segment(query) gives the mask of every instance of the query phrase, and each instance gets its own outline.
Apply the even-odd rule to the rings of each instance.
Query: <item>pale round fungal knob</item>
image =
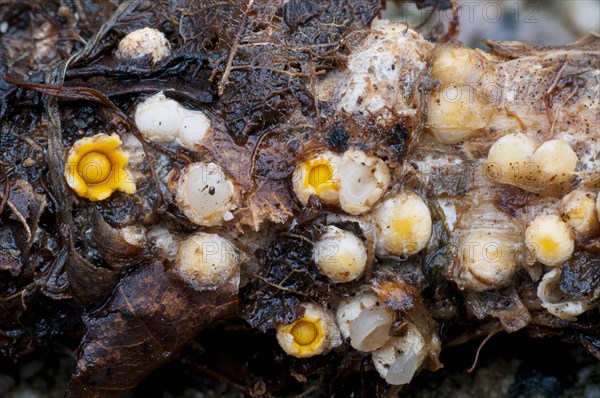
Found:
[[[370,210],[373,205],[380,199],[387,190],[391,182],[391,177],[389,168],[382,160],[375,156],[370,156],[359,150],[352,150],[346,152],[343,156],[340,172],[340,186],[339,197],[341,208],[346,212],[350,214],[356,215],[364,213]]]
[[[190,150],[197,150],[196,146],[202,143],[212,131],[212,122],[202,111],[186,109],[176,101],[165,96],[162,91],[147,98],[136,106],[134,117],[137,128],[146,139],[151,141],[163,143],[175,142],[180,144]]]
[[[408,324],[406,332],[403,336],[394,337],[390,338],[384,346],[377,350],[372,352],[372,358],[375,368],[381,377],[385,379],[388,384],[395,385],[399,385],[408,384],[425,361],[427,352],[424,338],[414,325]]]
[[[172,142],[178,137],[181,121],[180,108],[180,104],[176,101],[166,97],[162,91],[147,98],[136,106],[134,117],[137,128],[146,139],[157,142]]]
[[[291,324],[285,325],[277,325],[276,330],[276,338],[281,348],[289,355],[300,358],[304,358],[322,354],[335,347],[341,344],[340,332],[335,324],[332,313],[323,307],[310,303],[303,303],[302,306],[305,311],[304,316]]]
[[[350,323],[354,320],[358,318],[363,310],[373,308],[381,305],[377,295],[370,287],[365,287],[354,295],[343,300],[338,306],[336,313],[336,322],[344,339],[350,338]]]
[[[171,53],[170,44],[163,33],[156,29],[146,28],[136,30],[128,34],[120,41],[116,55],[126,59],[138,59],[147,56],[151,56],[153,64],[169,57]]]
[[[443,45],[434,50],[431,62],[431,77],[440,82],[440,86],[430,93],[428,102],[427,123],[428,128],[440,142],[450,144],[458,143],[468,138],[479,130],[487,126],[494,113],[494,100],[493,96],[498,90],[495,80],[495,66],[482,52],[458,45]]]
[[[556,184],[569,179],[573,176],[576,166],[578,160],[577,155],[569,145],[564,140],[550,140],[542,143],[534,152],[531,159],[539,168],[541,173],[541,182],[548,182]]]
[[[381,251],[390,253],[396,255],[411,255],[419,252],[428,244],[432,231],[432,221],[430,212],[428,207],[422,198],[415,193],[410,191],[403,191],[394,196],[387,199],[376,208],[374,216],[377,228],[378,247]]]
[[[600,226],[596,209],[596,203],[592,193],[581,190],[574,190],[561,199],[560,209],[563,220],[571,227],[576,234],[585,237],[593,234],[599,230]]]
[[[198,225],[207,226],[221,225],[225,221],[233,219],[232,211],[238,206],[239,198],[238,189],[232,181],[217,164],[200,162],[188,165],[182,172],[179,180],[176,201],[188,219]]]
[[[191,285],[199,289],[210,289],[218,287],[227,281],[233,274],[239,270],[241,258],[238,250],[232,242],[216,234],[202,233],[198,233],[193,235],[181,242],[175,261],[174,270],[180,277]]]
[[[486,54],[478,50],[454,44],[445,44],[437,47],[433,52],[430,76],[444,84],[452,84],[457,85],[472,84],[493,81],[492,77],[495,71],[495,67],[491,61],[486,58]]]
[[[520,133],[514,134],[507,134],[496,141],[491,147],[485,164],[487,176],[497,181],[507,183],[518,183],[523,180],[534,178],[537,171],[536,165],[531,162],[531,156],[534,152],[535,148],[535,144],[533,140],[524,134]]]
[[[531,222],[525,233],[528,249],[535,254],[537,260],[544,265],[553,266],[558,266],[570,258],[574,250],[574,240],[565,222],[564,223],[558,215],[540,215]]]
[[[307,204],[309,199],[313,194],[324,202],[334,204],[338,202],[339,198],[339,173],[341,161],[340,157],[331,152],[324,152],[309,159],[297,166],[293,174],[293,188],[297,198],[303,205]]]
[[[367,260],[367,252],[364,242],[353,233],[334,226],[327,226],[324,233],[315,244],[313,250],[313,258],[320,271],[334,281],[342,283],[354,280],[361,276],[364,271]]]
[[[460,275],[467,288],[476,291],[482,291],[504,287],[509,283],[518,266],[516,255],[516,244],[491,232],[474,232],[464,238],[461,245],[461,270]]]
[[[389,333],[393,322],[393,318],[390,310],[381,305],[362,310],[357,318],[352,320],[349,325],[350,335],[350,340],[352,347],[359,351],[368,352],[373,351],[383,346],[387,341],[389,337]]]
[[[451,86],[438,91],[430,93],[427,117],[427,125],[431,131],[439,141],[445,144],[454,144],[463,141],[471,136],[479,130],[486,127],[493,114],[493,109],[491,105],[484,100],[479,98],[475,95],[474,88],[470,86]]]
[[[178,135],[179,142],[187,149],[194,150],[199,143],[203,142],[212,130],[212,122],[202,111],[194,111],[182,108],[181,113],[181,121],[179,126]]]

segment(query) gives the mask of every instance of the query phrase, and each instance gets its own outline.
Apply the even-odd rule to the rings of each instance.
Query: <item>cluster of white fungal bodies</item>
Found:
[[[227,282],[239,269],[241,261],[241,257],[238,250],[232,242],[216,234],[204,233],[196,233],[181,242],[174,263],[173,270],[185,281],[199,290],[210,290],[215,289]]]
[[[315,154],[297,166],[292,179],[292,186],[297,199],[305,207],[313,196],[326,204],[337,207],[350,216],[348,220],[357,220],[365,233],[365,226],[374,237],[377,255],[403,257],[415,254],[426,247],[432,233],[432,218],[426,202],[412,190],[404,190],[391,194],[387,193],[392,182],[390,168],[381,159],[352,147],[341,155],[327,151]],[[373,115],[377,123],[385,124],[398,115],[417,116],[417,110],[410,104],[416,81],[425,68],[427,55],[433,45],[403,24],[380,22],[373,25],[370,33],[365,40],[351,50],[346,69],[328,75],[318,83],[319,100],[333,102],[340,113]],[[404,337],[389,337],[393,321],[393,311],[381,303],[373,291],[368,288],[341,302],[337,307],[336,322],[342,335],[354,349],[365,352],[378,352],[379,363],[386,363],[376,369],[384,379],[388,374],[388,365],[393,365],[387,380],[393,384],[407,383],[424,361],[424,341],[414,339],[418,332],[412,329]],[[355,280],[363,274],[368,260],[366,242],[350,231],[329,224],[314,243],[313,259],[320,272],[339,283]],[[278,331],[278,340],[286,352],[298,356],[298,347],[292,348],[284,346]],[[385,348],[392,339],[393,345],[407,350]],[[292,325],[285,325],[289,332]]]
[[[424,338],[414,325],[408,324],[405,333],[400,336],[390,336],[390,332],[393,322],[393,311],[380,302],[378,296],[369,288],[364,288],[356,294],[346,299],[339,304],[336,314],[336,321],[343,338],[350,339],[350,343],[355,350],[366,352],[371,352],[373,362],[377,371],[389,384],[396,385],[408,384],[425,360],[428,355]]]
[[[232,211],[238,207],[240,198],[237,186],[226,174],[219,165],[214,163],[198,162],[189,165],[181,171],[177,191],[176,200],[180,208],[190,221],[202,226],[214,226],[233,219]]]
[[[546,141],[537,146],[531,138],[522,133],[506,134],[498,140],[490,148],[485,166],[488,177],[499,182],[517,186],[529,191],[538,192],[545,190],[549,187],[561,185],[573,178],[578,159],[576,154],[566,141],[557,139]]]
[[[597,233],[600,201],[588,192],[575,191],[563,197],[559,208],[556,197],[548,212],[535,206],[529,211],[500,209],[494,202],[496,194],[512,185],[534,193],[563,195],[572,189],[571,184],[583,165],[594,167],[594,154],[581,153],[582,139],[573,139],[570,132],[553,133],[555,126],[547,124],[547,115],[536,101],[527,102],[506,85],[519,78],[505,71],[521,71],[533,81],[543,68],[535,64],[525,69],[500,60],[494,55],[456,45],[433,46],[405,25],[382,22],[373,24],[371,33],[359,44],[349,43],[350,53],[345,70],[327,74],[317,85],[318,100],[334,103],[337,112],[346,116],[368,116],[381,126],[398,117],[417,117],[421,109],[426,116],[425,130],[434,136],[431,153],[459,159],[461,164],[475,164],[478,176],[465,196],[438,198],[456,246],[457,283],[459,288],[480,292],[507,287],[522,264],[537,281],[544,268],[547,272],[537,289],[544,307],[554,314],[575,315],[590,308],[586,303],[567,302],[555,296],[561,266],[573,253],[576,238],[588,237]],[[351,150],[341,155],[329,151],[316,154],[298,166],[294,173],[293,188],[299,202],[306,207],[312,196],[375,225],[375,255],[404,257],[416,254],[429,244],[433,228],[431,209],[423,198],[408,188],[387,192],[392,183],[387,166],[376,158],[357,150]],[[393,315],[370,289],[342,301],[337,308],[336,321],[342,336],[357,350],[371,353],[377,372],[391,384],[407,384],[428,356],[424,338],[414,325],[409,325],[405,334],[398,337],[389,337]],[[341,251],[352,258],[349,269],[355,270],[364,242],[350,232],[330,225],[315,245],[314,259],[321,272],[337,282],[343,282],[338,268],[323,265],[324,247],[339,238]],[[530,249],[540,274],[535,278],[530,270],[525,248]],[[419,103],[415,88],[424,73],[429,79],[421,80],[425,103]],[[514,107],[532,110],[514,116]],[[350,242],[355,242],[355,250],[350,250]],[[575,105],[568,111],[577,114]]]
[[[128,34],[119,42],[117,53],[120,58],[133,60],[149,56],[154,64],[165,59],[171,55],[170,45],[163,33],[156,29],[146,27],[133,31]]]
[[[156,142],[167,143],[175,142],[192,151],[197,150],[197,146],[207,139],[212,129],[212,122],[202,111],[196,110],[190,110],[184,107],[176,101],[166,97],[162,91],[147,98],[136,106],[134,118],[138,129],[145,139]]]
[[[391,175],[388,167],[382,160],[353,148],[340,156],[330,152],[324,152],[310,158],[297,166],[293,176],[293,187],[299,201],[305,206],[313,195],[330,204],[339,204],[343,211],[353,215],[359,215],[368,212],[385,194],[391,183]],[[383,255],[407,256],[420,252],[427,244],[432,234],[432,221],[430,212],[424,200],[412,191],[403,191],[395,195],[391,196],[375,207],[372,213],[377,232],[378,252]],[[367,260],[366,249],[363,242],[352,233],[330,226],[314,248],[314,259],[321,272],[337,282],[347,282],[355,279],[362,274]]]
[[[318,99],[322,101],[334,100],[337,105],[337,111],[349,114],[368,114],[375,115],[378,122],[384,124],[395,115],[416,115],[416,110],[408,105],[418,78],[426,66],[426,58],[433,45],[403,23],[391,23],[385,20],[377,20],[372,23],[370,34],[352,50],[344,70],[328,74],[318,85]]]
[[[347,151],[341,156],[328,151],[313,156],[296,167],[293,176],[293,188],[297,198],[303,205],[307,204],[311,196],[315,196],[326,203],[339,205],[345,212],[355,215],[362,214],[370,210],[375,203],[385,194],[391,182],[391,177],[389,168],[382,160],[375,156],[367,154],[357,149]]]
[[[430,75],[439,82],[439,86],[429,93],[427,126],[440,142],[449,144],[461,142],[486,126],[492,117],[495,105],[494,94],[496,86],[495,82],[494,65],[487,54],[481,51],[456,45],[440,47],[433,52]]]
[[[191,164],[181,171],[177,188],[176,199],[179,206],[188,219],[198,225],[205,226],[214,226],[233,219],[232,211],[239,206],[239,194],[237,186],[229,176],[215,163],[200,162]],[[212,130],[212,121],[201,111],[187,109],[176,101],[166,97],[162,91],[147,98],[136,106],[134,117],[136,125],[144,138],[151,141],[162,143],[176,143],[191,151],[196,151],[201,144],[206,141]]]

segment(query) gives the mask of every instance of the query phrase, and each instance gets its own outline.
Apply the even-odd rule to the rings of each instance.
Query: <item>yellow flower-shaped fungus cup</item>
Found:
[[[277,338],[282,348],[290,355],[301,358],[322,354],[327,347],[327,333],[323,326],[322,319],[304,316],[300,319],[288,325],[277,325]]]
[[[110,135],[104,134],[98,134],[92,137],[86,137],[76,142],[71,148],[67,156],[64,173],[67,183],[75,192],[79,196],[95,201],[103,200],[111,196],[114,191],[118,190],[131,195],[136,191],[135,183],[126,167],[128,159],[127,155],[120,149],[122,142],[118,135],[114,133]]]

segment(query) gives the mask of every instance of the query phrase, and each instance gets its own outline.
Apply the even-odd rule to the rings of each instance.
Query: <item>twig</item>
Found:
[[[321,373],[319,380],[312,385],[304,391],[301,393],[294,396],[293,398],[301,398],[306,396],[318,390],[322,384],[324,379],[324,375],[325,374]]]
[[[0,165],[0,169],[5,180],[4,190],[4,194],[2,200],[0,204],[0,215],[3,213],[5,206],[8,201],[10,193],[10,189],[9,178],[2,165]]]
[[[249,0],[248,5],[244,13],[238,30],[231,49],[229,54],[225,70],[222,76],[218,85],[218,95],[222,97],[224,90],[226,84],[227,84],[229,75],[231,71],[234,57],[237,52],[239,45],[245,26],[248,16],[249,12],[250,12],[254,2],[254,0]]]
[[[502,328],[498,328],[489,333],[479,346],[476,352],[476,357],[475,355],[474,361],[471,367],[467,371],[468,373],[472,373],[476,367],[479,358],[480,352],[483,347],[494,335],[503,330]]]

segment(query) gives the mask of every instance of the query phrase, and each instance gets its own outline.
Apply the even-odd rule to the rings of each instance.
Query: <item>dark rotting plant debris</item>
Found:
[[[475,346],[469,355],[481,364],[498,331],[558,339],[581,346],[600,359],[599,298],[600,226],[597,219],[566,229],[574,247],[559,267],[525,247],[524,236],[534,217],[547,210],[559,226],[578,218],[565,194],[578,189],[584,204],[595,208],[599,177],[586,143],[599,140],[589,132],[599,127],[597,98],[598,36],[591,34],[569,46],[543,47],[489,40],[489,54],[456,44],[458,6],[454,0],[416,1],[417,8],[453,11],[453,21],[423,30],[378,19],[386,3],[379,0],[163,0],[157,1],[51,0],[42,2],[0,1],[0,354],[11,362],[33,353],[66,354],[77,359],[65,393],[69,397],[111,397],[125,394],[170,366],[183,368],[191,380],[210,380],[249,396],[394,396],[422,370],[436,371],[444,365],[444,350],[467,343]],[[560,132],[569,131],[558,145],[571,141],[579,169],[571,176],[556,175],[539,185],[534,173],[514,182],[481,173],[492,144],[506,135],[530,134],[541,147]],[[498,246],[510,241],[523,250],[498,259],[505,269],[469,268],[463,240],[480,241],[495,235]],[[459,82],[459,90],[476,80],[475,103],[448,110],[438,95],[449,88],[446,73]],[[518,75],[517,92],[497,110],[479,87],[486,83],[505,84]],[[520,96],[523,81],[538,85],[531,101]],[[447,69],[437,67],[439,59],[451,60]],[[518,392],[529,382],[519,379]]]

